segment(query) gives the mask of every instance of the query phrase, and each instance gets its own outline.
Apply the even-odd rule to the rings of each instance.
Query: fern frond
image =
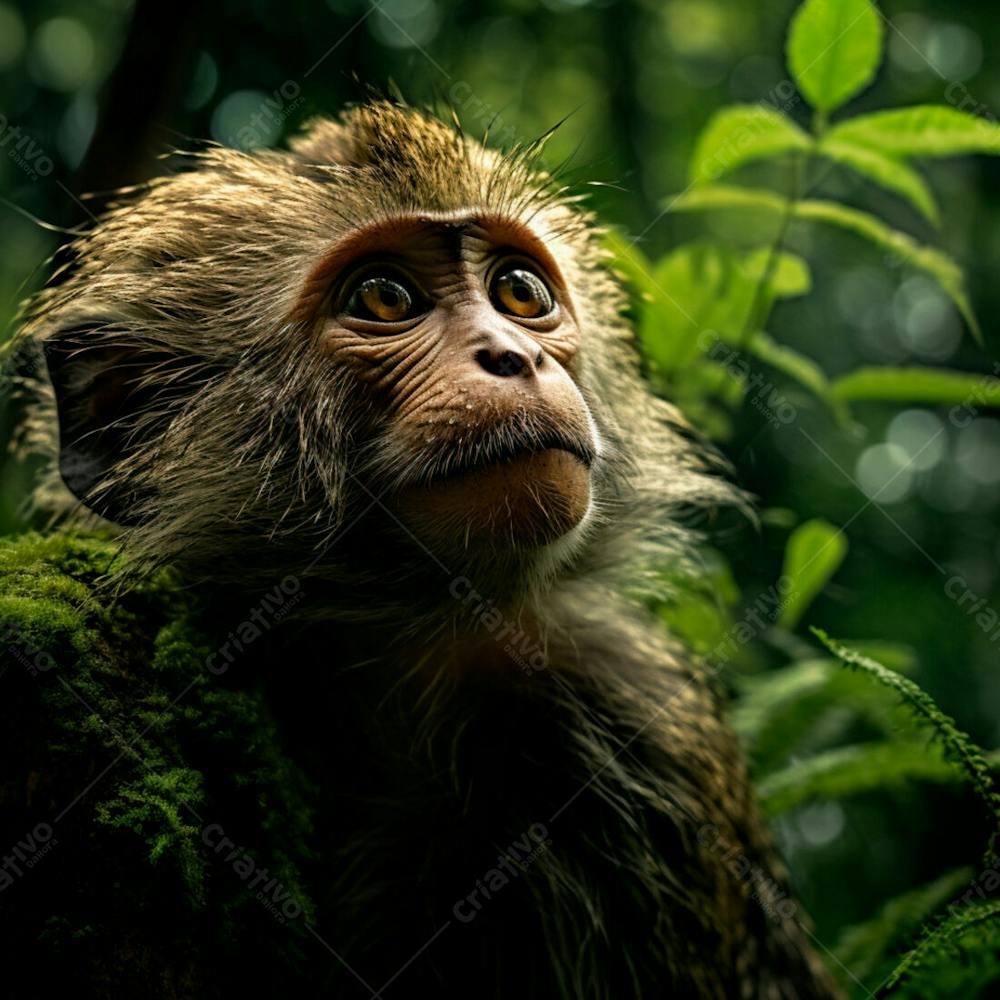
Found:
[[[930,696],[911,680],[892,671],[881,664],[841,645],[820,629],[812,628],[813,632],[828,649],[847,666],[862,670],[883,685],[896,692],[918,718],[931,726],[942,745],[945,757],[960,769],[987,808],[992,828],[989,851],[991,857],[995,857],[995,845],[1000,823],[1000,796],[994,784],[990,767],[981,749],[941,710]]]
[[[940,755],[923,743],[916,741],[894,741],[865,743],[835,748],[797,762],[764,778],[757,786],[763,808],[768,815],[776,816],[812,801],[839,799],[870,790],[901,787],[912,780],[945,783],[958,780],[953,766]]]
[[[940,907],[957,896],[975,874],[971,867],[964,867],[947,872],[931,882],[897,896],[887,902],[872,919],[844,929],[834,949],[837,959],[861,982],[872,981],[877,973],[883,976],[891,969],[899,950]]]
[[[966,904],[925,934],[919,944],[906,955],[874,995],[885,996],[902,985],[904,994],[924,998],[948,995],[970,997],[977,995],[979,987],[995,981],[1000,974],[1000,963],[996,960],[1000,945],[1000,898],[988,901]],[[946,960],[946,970],[936,968],[942,960]],[[956,952],[960,960],[954,961]]]

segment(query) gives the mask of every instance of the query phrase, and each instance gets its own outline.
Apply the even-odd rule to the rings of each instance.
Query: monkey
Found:
[[[308,785],[308,879],[316,909],[297,960],[226,952],[204,927],[182,953],[163,950],[185,917],[136,909],[127,916],[128,952],[67,969],[87,996],[109,987],[170,996],[236,996],[238,983],[318,996],[382,996],[807,1000],[841,995],[816,953],[755,799],[714,671],[674,639],[649,607],[664,574],[698,573],[699,515],[743,501],[717,458],[643,379],[625,293],[608,262],[598,222],[579,194],[544,171],[540,142],[497,151],[429,112],[375,98],[307,125],[285,151],[198,150],[187,167],[125,194],[69,246],[63,270],[27,307],[18,344],[41,359],[24,440],[54,457],[45,495],[64,511],[64,531],[101,530],[113,539],[123,567],[89,589],[95,602],[126,600],[151,575],[169,566],[215,644],[199,679],[261,696],[282,752]],[[227,859],[253,831],[219,799],[198,849]],[[296,809],[263,805],[268,822],[299,831]],[[25,954],[43,955],[35,927],[12,930]],[[278,618],[279,583],[303,599]],[[147,685],[142,659],[125,673]]]

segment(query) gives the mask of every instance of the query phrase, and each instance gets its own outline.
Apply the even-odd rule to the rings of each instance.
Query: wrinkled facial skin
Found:
[[[568,289],[545,245],[523,224],[472,213],[467,215],[398,217],[366,227],[337,242],[309,278],[301,307],[316,313],[318,347],[336,367],[349,370],[373,403],[377,428],[360,477],[418,537],[450,550],[480,546],[532,548],[553,542],[582,525],[591,510],[591,466],[598,448],[597,431],[574,377],[581,335]]]

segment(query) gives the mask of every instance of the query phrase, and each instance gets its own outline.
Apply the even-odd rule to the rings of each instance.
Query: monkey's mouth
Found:
[[[567,453],[587,470],[591,468],[596,458],[593,446],[582,438],[555,430],[538,433],[514,433],[502,431],[487,436],[485,440],[468,447],[458,447],[437,467],[431,470],[425,482],[429,484],[445,479],[474,474],[549,452],[560,452]]]
[[[562,537],[587,517],[591,501],[591,468],[596,458],[594,446],[581,435],[556,430],[530,433],[512,433],[510,428],[501,428],[478,442],[450,448],[445,459],[418,484],[397,495],[401,512],[416,529],[439,546],[467,549],[481,543],[495,547],[543,545]]]

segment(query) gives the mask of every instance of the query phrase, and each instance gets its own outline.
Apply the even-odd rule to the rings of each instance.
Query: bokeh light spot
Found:
[[[0,69],[5,69],[15,64],[21,57],[24,51],[26,40],[26,31],[20,14],[13,8],[6,4],[0,4]]]
[[[219,74],[215,59],[207,52],[202,51],[198,56],[184,103],[187,110],[196,111],[203,107],[212,99],[218,86]]]
[[[231,93],[220,102],[213,112],[211,124],[212,135],[218,142],[243,150],[248,150],[272,145],[280,135],[282,126],[279,118],[268,111],[268,95],[256,90],[242,90]]]
[[[974,421],[959,433],[955,456],[960,467],[967,476],[979,483],[990,485],[1000,482],[1000,421],[992,418],[981,418]]]
[[[31,69],[37,83],[57,91],[70,92],[95,81],[95,47],[91,34],[81,21],[67,17],[56,17],[45,22],[36,31],[32,40]]]
[[[889,426],[887,434],[888,443],[899,447],[905,452],[912,468],[919,472],[926,471],[936,466],[943,459],[948,438],[942,422],[935,414],[925,410],[909,409],[895,416]]]
[[[883,504],[891,504],[901,501],[909,495],[913,482],[913,472],[909,456],[903,448],[893,443],[882,443],[868,448],[859,456],[855,470],[855,477],[864,493],[875,502]]]
[[[978,71],[982,63],[982,45],[977,35],[964,25],[948,23],[933,26],[927,38],[925,52],[930,62],[949,80],[966,80]]]
[[[379,42],[388,47],[401,49],[420,47],[429,43],[437,33],[441,22],[441,12],[435,0],[384,0],[378,7],[377,12],[370,20],[372,33]]]
[[[845,817],[842,807],[836,802],[812,803],[801,809],[797,817],[797,827],[803,839],[812,846],[816,847],[825,845],[835,840],[843,831],[845,824]]]
[[[928,278],[917,276],[904,281],[893,297],[892,311],[897,333],[904,344],[916,355],[934,360],[942,360],[951,356],[959,344],[962,333],[961,323],[952,305],[938,285]]]

